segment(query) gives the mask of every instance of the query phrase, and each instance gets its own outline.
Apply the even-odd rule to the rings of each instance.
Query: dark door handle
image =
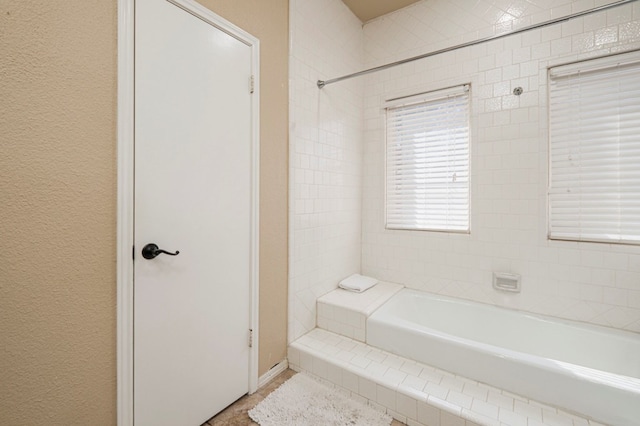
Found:
[[[153,259],[161,254],[166,254],[171,256],[175,256],[179,254],[179,250],[173,253],[160,249],[157,245],[153,243],[149,243],[143,247],[142,252],[142,256],[146,259]]]

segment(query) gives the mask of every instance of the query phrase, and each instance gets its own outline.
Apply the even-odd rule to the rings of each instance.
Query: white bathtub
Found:
[[[611,425],[640,425],[640,335],[632,333],[560,320],[412,290],[404,289],[394,296],[367,319],[367,343],[390,352],[542,402],[576,412]]]

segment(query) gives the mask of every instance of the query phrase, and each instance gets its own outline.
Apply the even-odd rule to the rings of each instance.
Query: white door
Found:
[[[247,392],[249,384],[249,339],[250,316],[252,172],[251,167],[251,95],[249,89],[251,70],[251,47],[180,7],[165,0],[137,0],[135,11],[135,149],[134,350],[134,419],[137,426],[153,425],[190,426],[199,425]],[[150,260],[142,256],[143,247],[151,243],[178,256],[162,253]]]

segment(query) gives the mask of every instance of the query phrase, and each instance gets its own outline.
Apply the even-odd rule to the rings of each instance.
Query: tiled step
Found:
[[[386,410],[388,414],[410,426],[468,426],[475,425],[498,426],[532,426],[549,425],[572,426],[603,426],[597,423],[553,407],[462,377],[378,349],[356,340],[317,328],[292,343],[289,347],[288,360],[292,369],[309,373],[351,392],[353,396],[372,406]]]
[[[366,318],[405,286],[386,282],[380,282],[373,287],[361,293],[351,292],[338,288],[317,299],[317,327],[363,342],[366,337]]]

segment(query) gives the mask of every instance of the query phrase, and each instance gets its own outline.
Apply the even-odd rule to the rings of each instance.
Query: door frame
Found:
[[[134,241],[134,50],[135,0],[118,0],[117,47],[118,68],[117,83],[117,290],[117,426],[133,426],[133,309],[134,305],[133,290],[133,279],[134,267],[132,253]],[[253,340],[249,356],[249,393],[255,392],[258,386],[259,308],[259,175],[260,142],[259,138],[260,128],[259,111],[260,101],[259,92],[260,48],[258,39],[193,0],[165,0],[237,39],[251,48],[253,84],[251,112],[252,127],[251,131],[252,173],[251,179],[250,306],[250,326],[253,331]]]

